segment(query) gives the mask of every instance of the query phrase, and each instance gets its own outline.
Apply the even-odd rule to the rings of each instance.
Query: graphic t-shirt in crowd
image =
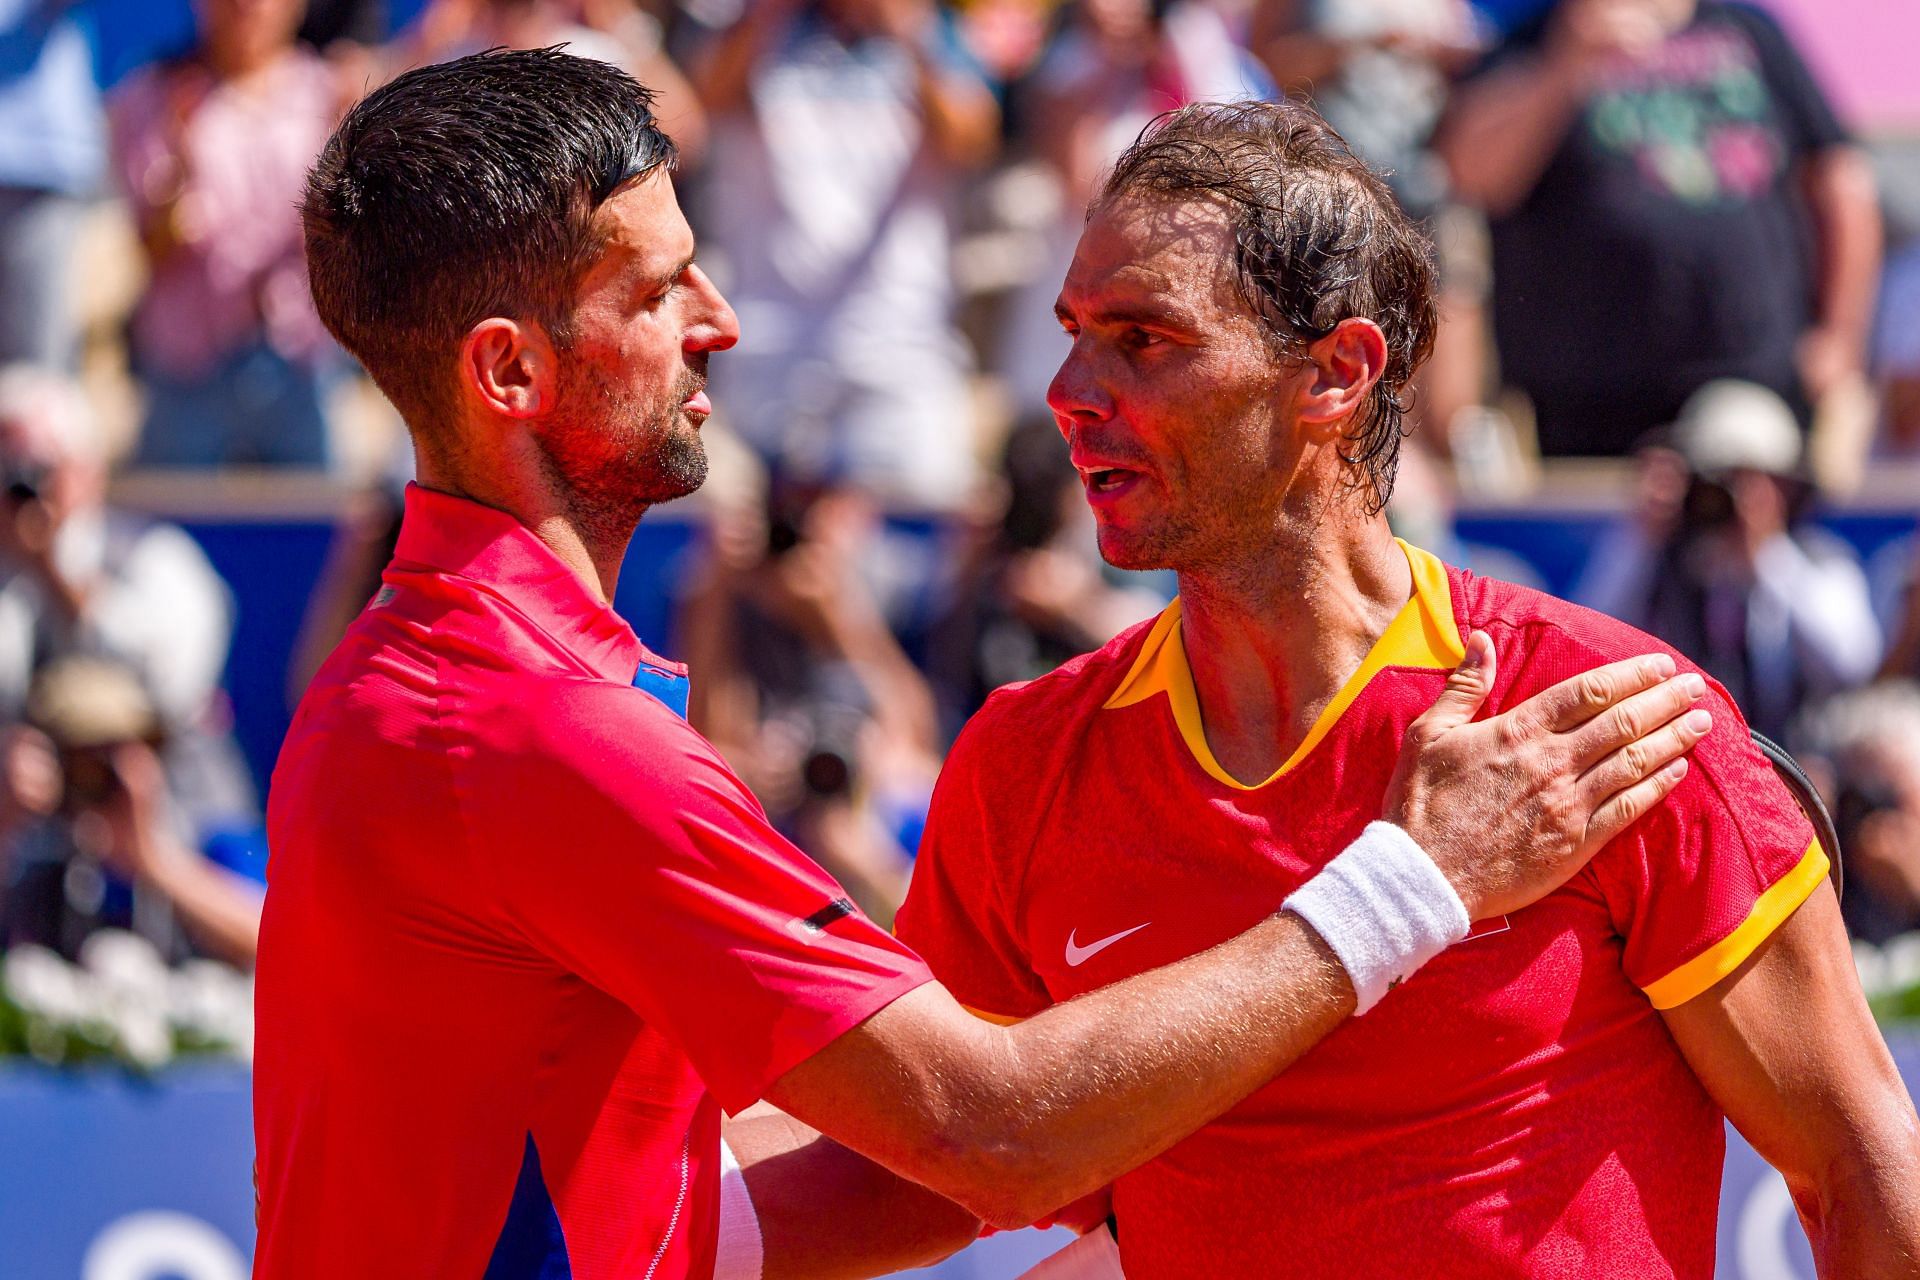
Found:
[[[1800,402],[1794,349],[1812,318],[1812,252],[1796,186],[1797,162],[1847,139],[1830,106],[1775,21],[1752,7],[1708,1],[1689,25],[1643,59],[1614,62],[1577,116],[1533,191],[1514,212],[1493,222],[1495,331],[1506,378],[1532,395],[1539,414],[1542,451],[1552,454],[1621,454],[1647,430],[1672,421],[1688,394],[1713,377],[1749,378]],[[1525,38],[1493,62],[1535,54]]]

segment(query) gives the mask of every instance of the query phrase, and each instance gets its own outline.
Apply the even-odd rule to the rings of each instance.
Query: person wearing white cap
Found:
[[[1870,680],[1881,659],[1883,641],[1862,569],[1845,542],[1797,520],[1812,490],[1803,478],[1803,438],[1791,409],[1774,391],[1746,381],[1724,379],[1708,383],[1690,397],[1664,443],[1642,450],[1642,515],[1638,525],[1597,547],[1581,601],[1655,633],[1687,653],[1726,685],[1760,731],[1778,737],[1798,706]]]

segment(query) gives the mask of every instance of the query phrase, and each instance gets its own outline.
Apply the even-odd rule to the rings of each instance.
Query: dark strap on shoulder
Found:
[[[1751,736],[1755,744],[1766,757],[1815,829],[1818,838],[1830,861],[1830,875],[1837,897],[1842,893],[1844,885],[1843,861],[1837,828],[1817,788],[1802,768],[1786,750],[1758,731],[1753,729]]]

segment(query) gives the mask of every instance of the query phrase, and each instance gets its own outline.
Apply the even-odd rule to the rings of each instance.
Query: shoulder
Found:
[[[963,729],[947,767],[959,756],[963,765],[975,763],[973,757],[983,755],[1014,765],[1011,753],[1019,755],[1022,771],[1031,771],[1037,754],[1054,755],[1078,738],[1078,730],[1103,706],[1130,671],[1152,629],[1164,615],[1158,615],[1127,629],[1099,649],[1070,660],[1046,675],[996,690]]]
[[[613,771],[640,776],[663,775],[689,762],[718,763],[718,753],[686,721],[652,695],[629,685],[583,676],[500,672],[486,698],[486,715],[518,738],[516,746],[572,773],[592,775]]]
[[[1462,569],[1453,571],[1461,633],[1476,629],[1488,631],[1503,662],[1512,654],[1526,660],[1544,648],[1593,663],[1605,663],[1640,654],[1666,653],[1687,669],[1694,669],[1676,649],[1635,627],[1590,608],[1524,586],[1483,577]],[[1562,677],[1547,679],[1547,685]]]
[[[1494,697],[1496,709],[1504,709],[1557,683],[1603,665],[1641,655],[1661,653],[1673,659],[1679,672],[1705,673],[1671,645],[1631,625],[1597,611],[1527,587],[1456,571],[1456,590],[1462,612],[1459,623],[1463,637],[1470,629],[1486,631],[1494,644],[1498,666]],[[1724,690],[1708,676],[1710,709],[1737,712]]]
[[[1695,769],[1658,812],[1697,822],[1719,812],[1742,822],[1769,825],[1777,820],[1798,825],[1798,809],[1751,738],[1746,718],[1722,685],[1672,646],[1617,619],[1534,590],[1461,572],[1457,578],[1466,609],[1461,626],[1486,630],[1494,641],[1498,667],[1493,709],[1505,709],[1561,681],[1606,664],[1645,654],[1665,654],[1674,660],[1678,672],[1702,675],[1708,689],[1700,704],[1714,716],[1714,727],[1689,755]]]

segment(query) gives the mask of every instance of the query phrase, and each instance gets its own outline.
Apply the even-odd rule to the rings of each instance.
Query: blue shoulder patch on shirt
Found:
[[[690,684],[688,676],[676,674],[653,667],[642,662],[632,683],[635,687],[653,696],[682,718],[686,718],[688,713]]]

